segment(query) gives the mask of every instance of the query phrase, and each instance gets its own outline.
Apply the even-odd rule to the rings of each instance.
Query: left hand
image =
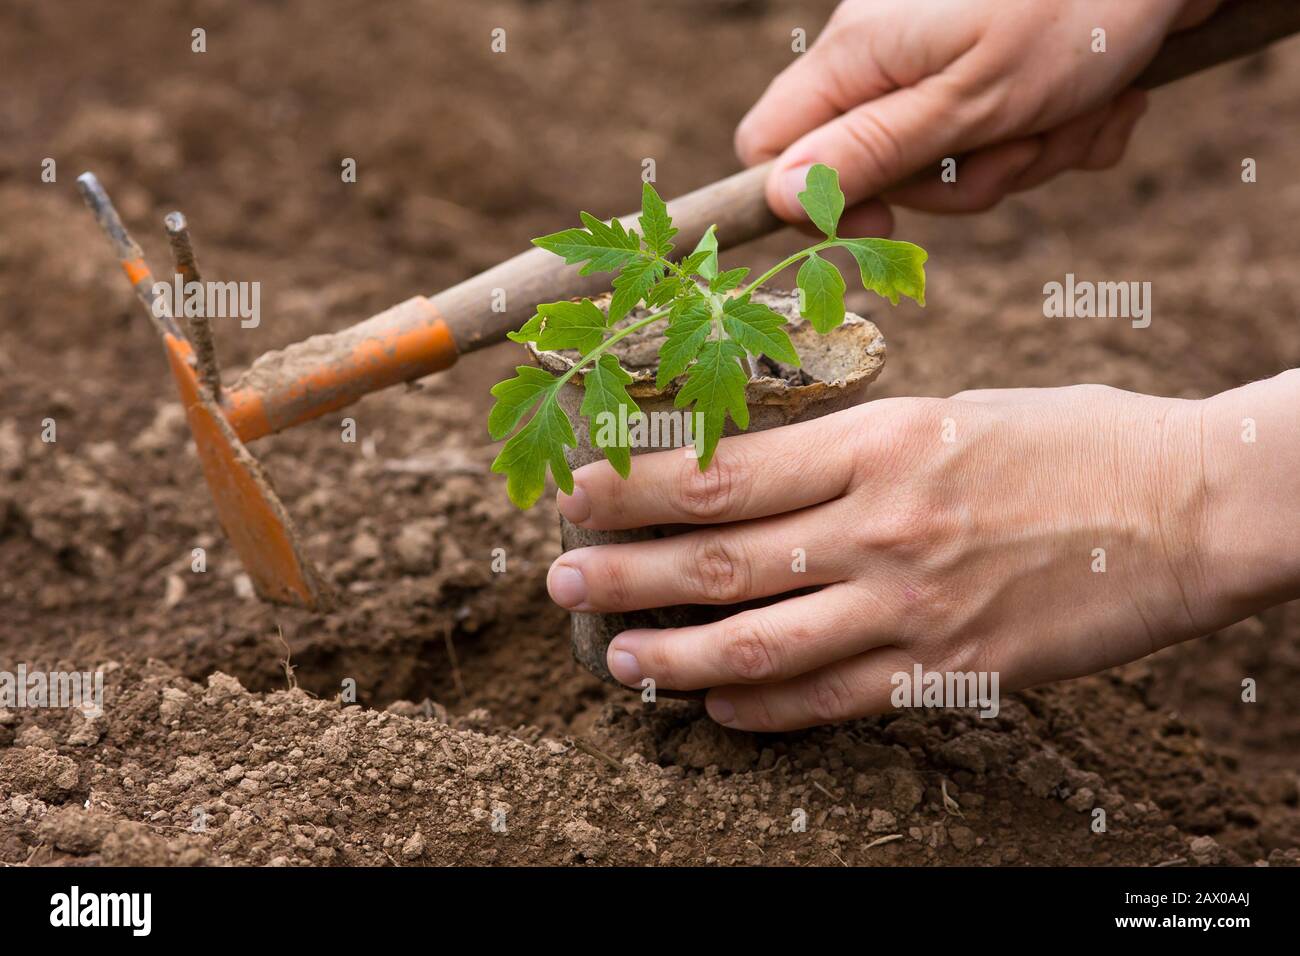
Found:
[[[617,678],[635,687],[647,676],[663,688],[708,689],[707,706],[712,718],[732,728],[773,731],[843,720],[890,709],[891,675],[920,663],[926,671],[999,671],[1001,690],[1086,674],[1143,656],[1167,644],[1213,630],[1226,614],[1205,591],[1199,536],[1206,520],[1200,424],[1203,403],[1150,397],[1099,386],[966,392],[949,399],[883,399],[800,425],[724,439],[708,472],[679,450],[638,456],[626,482],[603,460],[576,471],[574,495],[559,494],[559,511],[583,527],[603,530],[677,523],[711,525],[673,538],[572,550],[555,561],[547,579],[552,598],[570,610],[605,612],[685,604],[728,604],[814,586],[821,589],[703,626],[623,632],[609,645],[608,664]],[[806,570],[797,571],[796,548],[806,555]],[[1104,571],[1097,571],[1097,549],[1104,549]]]

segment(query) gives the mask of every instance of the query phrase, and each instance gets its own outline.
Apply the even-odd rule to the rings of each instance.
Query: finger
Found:
[[[1018,177],[1037,160],[1044,147],[1042,138],[1035,136],[1003,143],[974,152],[960,162],[955,182],[943,182],[936,173],[928,175],[921,181],[915,180],[885,193],[883,198],[890,203],[926,212],[956,214],[980,212],[991,208],[1007,194]]]
[[[910,23],[886,5],[842,5],[837,9],[813,46],[780,73],[737,127],[735,139],[736,153],[747,166],[775,157],[796,140],[855,107],[900,88],[912,86],[948,67],[974,46],[976,24],[957,18],[940,31]]]
[[[714,720],[732,729],[768,732],[791,730],[843,721],[891,711],[892,676],[900,672],[911,674],[914,658],[896,647],[880,647],[780,683],[715,687],[706,696],[706,708]]]
[[[830,121],[852,107],[882,95],[894,87],[895,82],[881,71],[870,47],[870,34],[865,31],[836,30],[832,21],[809,49],[775,77],[759,99],[737,126],[734,143],[737,155],[747,166],[773,158],[798,138]]]
[[[763,94],[737,126],[734,137],[734,148],[739,159],[747,166],[771,159],[801,136],[840,115],[845,108],[835,95],[835,85],[831,78],[830,58],[824,46],[815,45],[774,78]],[[864,83],[861,99],[873,98],[884,89],[873,91]]]
[[[767,431],[721,439],[709,467],[701,472],[698,461],[679,448],[635,457],[629,478],[623,480],[606,461],[591,463],[575,471],[573,494],[557,493],[557,509],[571,522],[593,530],[610,530],[679,523],[720,523],[760,517],[796,510],[840,496],[851,481],[854,465],[852,424],[844,414],[835,415]]]
[[[645,678],[652,678],[659,687],[677,690],[692,690],[720,686],[782,681],[887,642],[892,637],[882,626],[884,618],[871,614],[870,601],[856,585],[841,583],[753,610],[744,611],[712,624],[661,630],[629,630],[615,637],[607,651],[607,664],[616,679],[635,687]]]
[[[951,396],[951,400],[993,405],[1008,405],[1021,404],[1036,400],[1049,401],[1054,390],[1029,387],[1013,387],[1009,388],[993,388],[965,390]]]
[[[1199,25],[1209,18],[1223,2],[1223,0],[1188,0],[1187,4],[1180,12],[1171,27],[1171,32],[1176,32],[1192,28]]]
[[[1145,113],[1148,105],[1146,93],[1140,90],[1129,90],[1119,98],[1111,115],[1096,135],[1086,155],[1080,164],[1080,168],[1096,171],[1113,167],[1122,159],[1137,124]]]
[[[927,164],[943,157],[965,136],[964,122],[959,114],[960,101],[951,79],[935,75],[914,86],[903,88],[851,110],[799,139],[777,159],[767,183],[767,199],[774,213],[792,222],[807,219],[796,197],[804,189],[809,166],[821,162],[839,170],[840,185],[850,205],[875,196]]]
[[[686,604],[729,604],[843,580],[851,571],[848,552],[843,546],[845,516],[837,515],[833,504],[780,516],[718,527],[647,541],[579,548],[565,553],[552,564],[547,581],[551,597],[563,607],[574,611],[617,612]]]
[[[1121,159],[1136,123],[1147,109],[1147,94],[1143,90],[1131,89],[1123,92],[1111,103],[1052,130],[1045,134],[1046,145],[1040,158],[1020,175],[1011,188],[1015,192],[1032,189],[1070,169],[1100,170],[1112,167]]]
[[[1097,109],[1092,110],[1042,134],[1044,145],[1036,161],[1020,173],[1010,185],[1009,192],[1018,192],[1034,188],[1079,165],[1087,155],[1098,133],[1112,114],[1114,103],[1109,103]]]

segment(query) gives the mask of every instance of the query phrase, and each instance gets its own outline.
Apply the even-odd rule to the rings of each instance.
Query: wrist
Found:
[[[1278,603],[1300,597],[1300,370],[1294,370],[1202,400],[1201,404],[1201,452],[1205,505],[1196,545],[1207,594],[1207,626],[1220,627]]]

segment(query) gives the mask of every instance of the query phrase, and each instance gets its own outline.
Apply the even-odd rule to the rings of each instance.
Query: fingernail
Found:
[[[581,571],[569,565],[557,564],[552,566],[547,581],[548,590],[554,602],[567,609],[572,609],[584,604],[588,595],[587,585]]]
[[[706,708],[711,718],[720,724],[728,725],[734,721],[736,715],[734,707],[730,701],[717,694],[710,694],[706,699]]]
[[[588,519],[591,513],[591,507],[589,499],[584,489],[580,485],[576,485],[572,495],[560,491],[557,496],[557,508],[563,517],[575,524],[580,524]]]
[[[778,193],[785,205],[787,215],[792,216],[799,215],[802,208],[797,195],[805,190],[807,177],[812,164],[804,164],[787,170],[780,174]]]
[[[639,685],[643,675],[637,658],[633,652],[626,648],[626,641],[623,647],[617,646],[618,638],[611,644],[607,653],[607,665],[610,671],[616,679],[625,684],[632,685]]]

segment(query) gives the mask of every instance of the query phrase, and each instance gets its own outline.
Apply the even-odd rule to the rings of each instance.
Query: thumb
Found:
[[[965,122],[959,122],[958,111],[959,98],[951,90],[951,84],[937,76],[860,105],[801,137],[777,159],[767,182],[767,200],[777,216],[796,222],[807,218],[796,197],[804,188],[809,166],[821,162],[836,169],[849,207],[879,193],[949,153],[965,138]]]

